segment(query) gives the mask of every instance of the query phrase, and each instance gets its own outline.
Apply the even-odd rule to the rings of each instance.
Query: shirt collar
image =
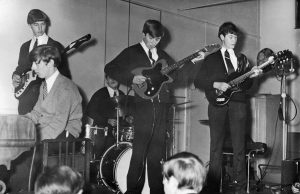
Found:
[[[110,97],[113,97],[114,96],[114,92],[116,91],[116,95],[119,96],[119,92],[117,88],[117,90],[114,90],[114,89],[108,86],[106,86],[108,90]]]
[[[38,39],[38,47],[39,45],[43,45],[47,44],[49,37],[45,32],[42,36],[36,37],[34,36],[31,40],[29,51],[30,51],[32,50],[36,40]]]
[[[51,89],[55,81],[59,74],[59,72],[57,69],[49,78],[45,80],[47,84],[47,88],[48,94]]]
[[[232,49],[227,49],[224,47],[222,47],[221,50],[222,54],[224,54],[226,50],[227,50],[230,55],[235,55],[234,50]]]

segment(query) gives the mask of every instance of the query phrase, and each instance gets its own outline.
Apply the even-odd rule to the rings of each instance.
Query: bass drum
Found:
[[[126,179],[129,168],[131,156],[132,156],[132,144],[127,142],[120,142],[118,146],[116,144],[110,147],[104,154],[100,162],[100,178],[106,187],[110,190],[117,193],[123,193],[127,190]],[[149,189],[147,176],[146,175],[145,184],[142,193],[143,194],[148,194],[150,193],[150,189]]]

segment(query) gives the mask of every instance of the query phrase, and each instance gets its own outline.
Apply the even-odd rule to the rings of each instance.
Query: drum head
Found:
[[[114,192],[118,192],[120,191],[124,193],[125,192],[127,187],[126,184],[126,179],[130,161],[132,153],[132,147],[131,143],[126,142],[122,142],[117,146],[116,144],[110,147],[104,154],[100,162],[100,177],[105,186],[107,186],[110,190]]]

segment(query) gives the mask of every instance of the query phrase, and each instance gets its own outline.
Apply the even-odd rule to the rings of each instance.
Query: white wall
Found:
[[[42,10],[50,17],[51,23],[49,35],[60,42],[65,46],[86,34],[90,33],[92,37],[91,41],[84,46],[69,55],[69,67],[74,81],[82,91],[83,96],[86,102],[95,90],[103,86],[104,45],[105,29],[102,24],[105,24],[105,1],[91,0],[87,1],[79,0],[75,1],[71,0],[59,1],[61,0],[53,0],[49,1],[43,0],[0,0],[0,23],[1,27],[0,34],[2,45],[0,48],[1,58],[0,60],[2,68],[0,72],[0,87],[1,91],[0,98],[0,114],[17,114],[17,101],[14,97],[11,76],[17,65],[19,50],[22,43],[28,40],[32,37],[32,33],[26,21],[28,12],[32,9],[36,8]]]
[[[300,41],[300,29],[295,29],[295,0],[264,0],[260,2],[260,43],[260,47],[263,48],[267,47],[272,49],[275,53],[281,50],[287,49],[291,50],[298,61],[299,61]],[[292,97],[295,102],[298,110],[299,108],[299,103],[300,91],[298,86],[300,82],[300,78],[293,75],[288,76],[287,89],[287,93]],[[273,77],[266,80],[260,85],[259,93],[280,94],[280,81]],[[299,124],[300,120],[298,115],[293,122],[289,125],[291,131],[300,132]],[[290,115],[293,116],[295,112],[293,105],[290,111]]]

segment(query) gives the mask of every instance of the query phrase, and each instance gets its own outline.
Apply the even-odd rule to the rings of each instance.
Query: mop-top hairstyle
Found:
[[[60,167],[49,168],[45,170],[42,174],[40,174],[35,183],[35,194],[77,194],[82,190],[84,183],[84,181],[80,173],[67,166],[58,166]]]
[[[168,180],[169,180],[169,178],[173,176],[178,182],[178,189],[191,189],[197,191],[195,192],[199,192],[202,190],[204,182],[205,182],[207,171],[203,163],[199,157],[194,154],[187,152],[182,152],[177,154],[176,154],[169,158],[163,165],[163,171],[162,173],[164,177]]]

